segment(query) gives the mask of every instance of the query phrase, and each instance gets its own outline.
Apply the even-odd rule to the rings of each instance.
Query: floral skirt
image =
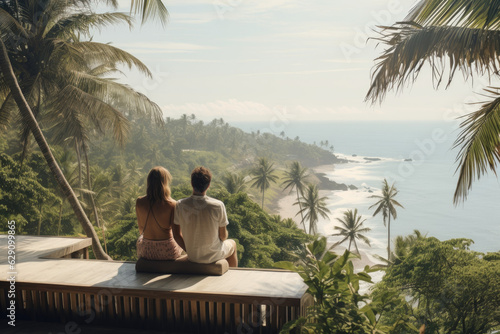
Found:
[[[172,238],[164,240],[152,240],[144,238],[141,234],[138,239],[136,244],[137,248],[137,257],[152,260],[174,260],[180,256],[183,251],[181,247],[176,243],[175,239]]]

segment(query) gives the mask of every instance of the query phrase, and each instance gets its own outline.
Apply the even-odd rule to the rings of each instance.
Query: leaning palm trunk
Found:
[[[57,233],[58,237],[60,235],[60,231],[62,218],[63,205],[64,203],[62,199],[61,199],[59,215],[58,226]]]
[[[107,254],[107,245],[104,224],[101,226],[97,209],[93,194],[91,191],[92,189],[92,185],[90,175],[90,168],[87,150],[86,149],[84,144],[83,148],[83,151],[85,159],[86,166],[87,180],[87,185],[89,192],[89,196],[93,210],[94,216],[96,221],[96,225],[100,228],[101,228],[104,246],[104,248]]]
[[[111,258],[106,254],[102,248],[97,235],[81,206],[72,189],[58,165],[42,132],[20,88],[14,73],[3,41],[0,38],[0,70],[2,71],[5,83],[8,85],[18,107],[22,117],[31,131],[52,173],[59,185],[63,193],[70,203],[87,236],[92,239],[92,243],[93,251],[97,259],[104,259],[111,260]]]

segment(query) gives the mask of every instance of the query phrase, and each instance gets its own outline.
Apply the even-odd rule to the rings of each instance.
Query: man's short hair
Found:
[[[201,166],[194,169],[191,174],[191,183],[194,190],[198,192],[202,193],[207,190],[207,189],[210,184],[212,176],[210,170],[202,166]]]

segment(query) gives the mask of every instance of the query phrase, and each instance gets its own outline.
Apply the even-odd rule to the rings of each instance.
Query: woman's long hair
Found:
[[[160,166],[152,168],[148,175],[147,180],[147,198],[151,204],[158,202],[164,202],[169,201],[171,193],[170,185],[172,177],[168,170]]]

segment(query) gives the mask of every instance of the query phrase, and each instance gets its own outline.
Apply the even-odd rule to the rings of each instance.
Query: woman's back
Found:
[[[144,238],[151,240],[163,240],[173,238],[172,232],[173,222],[176,203],[174,200],[164,201],[158,202],[152,205],[150,203],[146,196],[138,198],[136,202],[136,211],[139,230],[144,236]]]

